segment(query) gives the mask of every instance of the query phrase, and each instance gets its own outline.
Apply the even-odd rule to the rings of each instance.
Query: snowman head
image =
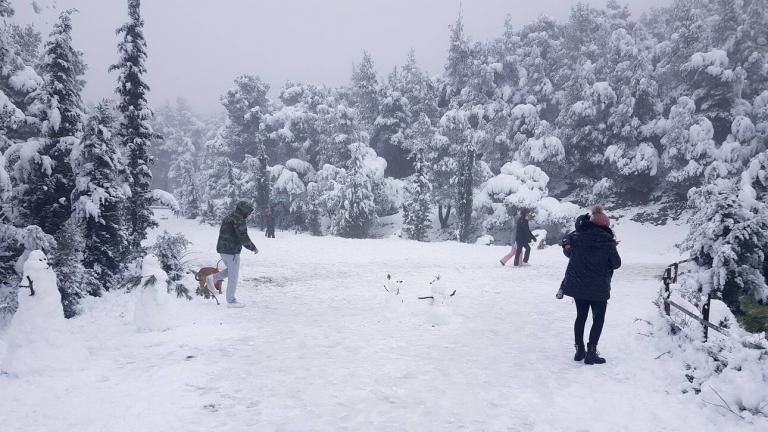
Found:
[[[33,250],[29,255],[24,265],[24,269],[27,274],[32,274],[38,272],[45,271],[50,269],[50,267],[47,256],[43,252],[39,250]]]

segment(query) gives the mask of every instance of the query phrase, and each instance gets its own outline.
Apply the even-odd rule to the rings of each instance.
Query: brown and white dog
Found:
[[[195,275],[195,280],[199,282],[198,294],[203,295],[208,291],[206,279],[209,276],[218,273],[219,269],[215,267],[202,267]],[[223,281],[219,280],[214,283],[215,287],[219,294],[223,293],[222,292],[222,285]]]

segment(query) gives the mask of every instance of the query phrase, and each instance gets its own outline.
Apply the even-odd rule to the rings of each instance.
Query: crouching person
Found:
[[[576,350],[575,361],[583,360],[587,364],[604,364],[606,360],[600,357],[597,348],[603,328],[608,301],[610,297],[612,273],[622,265],[613,231],[609,228],[610,220],[601,207],[595,207],[589,219],[581,216],[577,222],[576,231],[568,235],[567,240],[563,242],[564,251],[569,258],[565,278],[562,284],[562,293],[575,299],[577,315],[574,325],[575,346]],[[585,326],[590,309],[592,313],[592,325],[586,350],[584,344],[584,334]]]
[[[217,245],[217,250],[226,268],[219,272],[206,278],[210,290],[215,289],[215,282],[220,280],[227,279],[226,300],[229,308],[241,308],[246,306],[237,300],[235,294],[239,275],[240,261],[240,254],[243,247],[256,253],[259,251],[248,236],[246,220],[253,211],[253,207],[245,201],[240,201],[233,213],[224,218],[221,225]]]

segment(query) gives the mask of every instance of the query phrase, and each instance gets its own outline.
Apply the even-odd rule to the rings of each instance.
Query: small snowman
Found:
[[[448,305],[449,301],[455,296],[456,291],[451,289],[445,284],[440,275],[436,275],[429,284],[431,296],[427,297],[420,297],[420,299],[431,299],[431,307],[427,314],[428,322],[433,326],[448,325],[452,320],[452,314]]]
[[[36,250],[29,254],[23,266],[23,284],[18,294],[18,309],[13,317],[7,333],[7,348],[1,369],[7,372],[22,375],[26,375],[50,369],[65,369],[83,364],[88,358],[87,351],[74,342],[66,331],[67,323],[64,317],[60,293],[58,289],[56,275],[49,265],[46,255],[42,251]]]
[[[148,331],[163,331],[171,328],[174,311],[172,299],[167,291],[168,281],[168,275],[162,268],[158,257],[150,253],[142,260],[142,280],[137,288],[141,292],[135,307],[134,322],[139,330]]]

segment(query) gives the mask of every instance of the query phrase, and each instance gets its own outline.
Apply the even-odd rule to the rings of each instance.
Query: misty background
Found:
[[[353,64],[360,61],[365,49],[372,54],[379,74],[386,75],[394,66],[404,64],[410,48],[415,49],[418,63],[431,74],[442,72],[447,54],[449,27],[462,9],[466,31],[474,41],[491,39],[501,34],[506,16],[519,28],[542,14],[563,20],[577,0],[476,0],[461,2],[457,0],[220,0],[143,0],[142,11],[146,25],[145,31],[149,46],[148,81],[151,87],[150,104],[156,106],[179,97],[186,98],[199,113],[206,114],[220,113],[219,96],[231,87],[234,77],[243,74],[256,74],[276,88],[289,80],[336,86],[349,82]],[[115,76],[107,73],[108,66],[115,62],[116,30],[127,18],[125,0],[14,0],[17,22],[33,23],[45,36],[61,10],[75,7],[80,12],[74,16],[74,46],[83,51],[88,67],[84,98],[88,103],[113,94]],[[652,7],[667,5],[672,0],[634,0],[628,3],[635,17]],[[602,8],[607,0],[582,1]]]

